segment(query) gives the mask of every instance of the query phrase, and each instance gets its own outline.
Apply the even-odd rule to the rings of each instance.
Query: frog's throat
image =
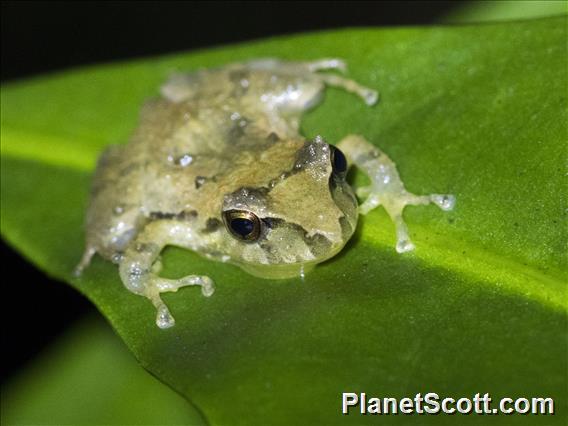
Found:
[[[333,257],[340,252],[344,245],[344,244],[337,246],[334,250],[329,252],[326,256],[316,260],[304,262],[273,264],[259,264],[235,262],[235,264],[248,273],[259,278],[272,279],[302,278],[309,272],[319,263],[323,262]]]
[[[246,272],[256,277],[268,279],[281,279],[303,277],[304,274],[312,270],[318,262],[308,262],[306,263],[274,264],[270,265],[256,264],[251,264],[239,263],[238,266]]]

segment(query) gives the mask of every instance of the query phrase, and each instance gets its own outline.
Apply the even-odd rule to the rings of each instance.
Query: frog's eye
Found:
[[[331,152],[331,156],[330,156],[333,172],[337,177],[344,177],[347,171],[347,161],[345,156],[341,150],[336,147],[330,145]]]
[[[230,210],[223,213],[223,218],[226,226],[233,236],[246,242],[251,242],[255,241],[259,238],[261,227],[259,218],[254,214],[248,211],[242,210]]]

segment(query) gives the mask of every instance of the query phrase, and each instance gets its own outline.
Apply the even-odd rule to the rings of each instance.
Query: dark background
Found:
[[[283,34],[353,26],[385,26],[430,24],[461,5],[459,1],[308,2],[27,2],[2,1],[1,6],[1,79],[3,83],[8,81],[75,66],[225,44]],[[2,242],[1,249],[4,280],[2,302],[2,336],[3,360],[0,373],[3,383],[31,360],[43,348],[77,319],[95,309],[86,299],[68,286],[49,279]]]

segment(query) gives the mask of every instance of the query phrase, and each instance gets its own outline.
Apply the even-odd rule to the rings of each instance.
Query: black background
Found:
[[[1,81],[5,82],[74,66],[238,42],[275,35],[352,26],[386,26],[430,24],[461,5],[457,1],[321,2],[63,2],[15,2],[3,1],[1,5]],[[95,309],[88,301],[68,286],[47,278],[2,242],[3,287],[2,306],[2,336],[3,360],[0,364],[2,383],[31,361],[37,353],[78,318]]]

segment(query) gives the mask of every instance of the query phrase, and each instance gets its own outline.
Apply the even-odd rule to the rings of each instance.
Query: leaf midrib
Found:
[[[81,172],[89,172],[94,169],[100,150],[92,145],[99,145],[103,146],[104,142],[93,139],[89,141],[96,142],[91,145],[78,143],[72,144],[67,138],[43,133],[39,134],[27,131],[14,130],[11,126],[2,124],[1,131],[1,140],[6,141],[26,140],[26,144],[6,143],[0,144],[0,152],[2,156],[9,156],[18,159],[30,160],[44,164],[73,170]],[[58,147],[55,149],[45,149],[46,146],[51,147]],[[80,139],[85,140],[82,135]]]
[[[426,226],[418,224],[412,224],[412,228],[422,235],[427,234],[427,241],[416,238],[418,249],[411,256],[417,261],[424,263],[424,266],[443,268],[470,278],[478,285],[494,288],[498,285],[500,289],[506,292],[536,301],[558,312],[568,312],[568,302],[565,285],[566,280],[565,273],[555,268],[549,268],[546,273],[534,267],[523,264],[518,261],[495,253],[470,243],[466,245],[460,245],[460,238],[444,238],[429,232]],[[392,250],[391,246],[385,242],[393,238],[389,236],[387,227],[374,227],[372,234],[362,237],[370,244],[380,250]],[[428,259],[420,256],[420,252],[429,254]],[[458,255],[465,251],[468,257]],[[446,232],[445,237],[450,234]]]

